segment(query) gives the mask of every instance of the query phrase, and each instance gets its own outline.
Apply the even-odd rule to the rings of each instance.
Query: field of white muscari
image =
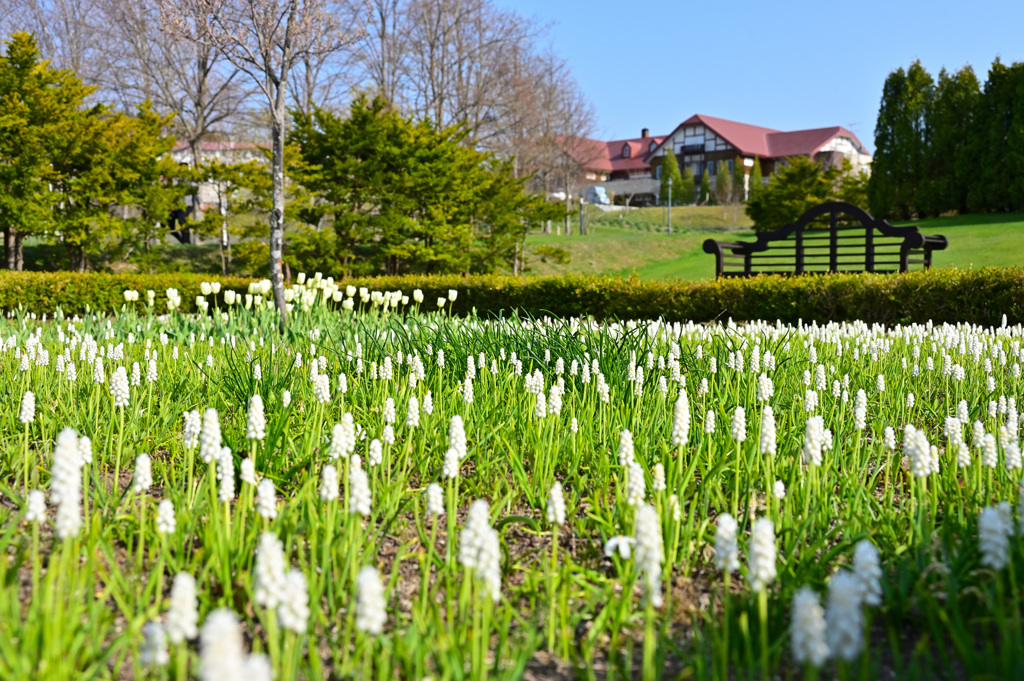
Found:
[[[582,319],[450,318],[445,300],[423,301],[419,293],[355,291],[316,277],[290,290],[291,314],[284,335],[260,285],[230,301],[205,284],[200,316],[179,315],[180,294],[126,292],[124,309],[114,315],[7,315],[0,322],[3,409],[0,434],[0,679],[272,679],[695,678],[1021,678],[1024,674],[1024,595],[1016,575],[1024,566],[1019,419],[1023,327],[734,324],[596,323]]]

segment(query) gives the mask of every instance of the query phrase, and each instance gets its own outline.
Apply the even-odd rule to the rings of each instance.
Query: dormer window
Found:
[[[624,144],[622,150],[622,157],[625,158],[629,158],[631,155],[631,148],[629,144]]]
[[[649,153],[655,151],[653,150],[657,147],[657,143],[653,142],[651,142],[649,146]]]

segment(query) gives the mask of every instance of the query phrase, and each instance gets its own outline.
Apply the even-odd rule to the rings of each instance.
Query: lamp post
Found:
[[[580,205],[579,218],[579,222],[580,236],[583,236],[585,232],[584,223],[584,197],[581,195],[579,199]]]
[[[672,233],[672,218],[671,214],[672,202],[672,189],[673,179],[670,175],[668,178],[668,205],[667,207],[668,227],[667,231],[670,236]]]
[[[748,158],[744,158],[743,162],[744,166],[744,202],[748,201],[749,197],[749,186],[751,169],[754,164],[754,159]]]

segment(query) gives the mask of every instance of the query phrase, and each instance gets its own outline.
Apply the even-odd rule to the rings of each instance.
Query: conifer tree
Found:
[[[700,186],[700,194],[698,198],[698,204],[708,203],[709,205],[713,200],[711,193],[710,178],[707,166],[705,164]]]
[[[719,204],[726,205],[732,203],[733,191],[732,175],[729,169],[728,162],[724,160],[717,161],[717,169],[715,185],[715,196]]]
[[[660,193],[659,200],[662,205],[668,204],[669,198],[669,193],[668,188],[670,178],[672,182],[672,201],[673,205],[677,205],[687,202],[680,198],[686,195],[681,191],[683,182],[680,173],[677,159],[671,148],[667,148],[662,167],[660,183]]]

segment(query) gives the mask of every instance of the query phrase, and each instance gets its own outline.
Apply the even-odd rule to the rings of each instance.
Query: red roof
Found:
[[[577,138],[568,143],[566,151],[577,161],[583,164],[585,169],[608,173],[619,171],[640,170],[648,169],[652,143],[657,147],[666,138],[663,136],[650,136],[616,140],[606,142],[587,138]],[[623,155],[628,147],[629,156]]]
[[[666,139],[684,127],[699,124],[703,125],[728,142],[742,155],[764,158],[777,158],[801,155],[812,156],[831,140],[838,136],[849,137],[862,152],[866,153],[865,147],[854,133],[840,126],[785,132],[709,116],[698,114],[683,121]]]

